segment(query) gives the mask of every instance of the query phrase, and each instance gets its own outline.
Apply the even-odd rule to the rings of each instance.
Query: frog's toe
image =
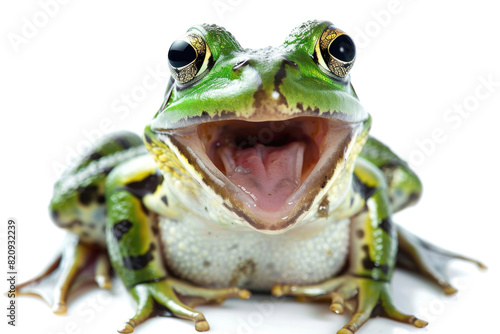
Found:
[[[393,303],[391,298],[389,292],[385,291],[381,294],[377,307],[373,310],[372,316],[376,316],[378,315],[400,322],[409,324],[419,328],[427,327],[428,323],[426,321],[419,319],[413,315],[409,315],[402,312],[397,309]]]
[[[201,312],[197,311],[181,302],[177,295],[172,288],[171,285],[165,284],[161,284],[153,293],[153,297],[156,302],[165,307],[175,316],[181,318],[191,320],[195,322],[195,327],[197,331],[206,331],[210,328],[204,316]]]
[[[423,240],[406,230],[398,226],[398,238],[399,246],[397,258],[397,265],[415,272],[428,278],[438,284],[444,293],[448,295],[456,293],[457,289],[452,286],[446,273],[446,267],[449,262],[453,260],[463,260],[475,264],[481,269],[487,269],[484,264],[474,259],[448,251]]]
[[[353,334],[364,324],[371,318],[380,316],[400,322],[409,324],[419,328],[427,327],[427,322],[417,318],[415,316],[406,314],[398,310],[393,303],[390,295],[387,283],[380,283],[365,279],[358,279],[358,284],[357,293],[355,296],[355,303],[350,305],[347,309],[352,313],[351,321],[344,326],[337,334]],[[352,298],[349,302],[353,302]]]
[[[242,299],[248,299],[251,297],[251,293],[247,290],[234,287],[219,289],[201,288],[203,287],[194,286],[181,280],[171,278],[169,281],[172,288],[183,302],[191,307],[193,307],[204,304],[213,304],[211,303],[219,304],[223,302],[228,298],[232,298],[236,297]]]
[[[132,333],[135,327],[150,318],[156,316],[173,316],[185,319],[192,320],[195,324],[196,331],[205,331],[209,330],[209,326],[203,314],[182,302],[172,288],[170,279],[154,283],[140,284],[131,289],[131,294],[137,302],[137,310],[135,315],[123,324],[123,326],[117,331],[120,333]]]
[[[157,282],[138,284],[131,289],[131,293],[137,303],[137,310],[134,316],[124,323],[118,332],[123,333],[131,333],[136,326],[150,318],[158,315],[163,316],[172,316],[190,320],[194,322],[196,331],[206,331],[210,328],[207,321],[202,313],[192,308],[197,305],[215,303],[222,303],[226,298],[238,297],[242,299],[248,299],[251,295],[249,291],[235,287],[223,289],[213,289],[198,287],[174,278],[168,278]]]
[[[17,295],[32,295],[40,297],[46,301],[51,306],[54,313],[59,314],[64,314],[67,310],[67,301],[71,293],[75,291],[80,287],[97,282],[99,282],[98,277],[107,277],[108,283],[105,278],[101,278],[104,287],[109,286],[109,261],[106,267],[107,256],[102,251],[87,245],[82,244],[76,239],[69,237],[65,242],[62,252],[50,265],[43,273],[31,280],[17,286],[16,291]],[[106,260],[100,260],[104,256]]]
[[[388,282],[376,281],[366,278],[361,278],[347,275],[334,278],[325,282],[318,284],[304,286],[290,285],[277,285],[273,287],[272,293],[277,296],[289,295],[298,297],[303,301],[329,301],[331,311],[337,314],[343,314],[346,310],[352,314],[352,319],[336,334],[354,334],[365,323],[371,318],[378,316],[382,316],[397,321],[413,325],[416,327],[425,327],[428,323],[413,316],[405,314],[399,311],[393,304],[390,295]]]
[[[139,286],[131,291],[132,295],[137,302],[137,309],[135,315],[131,318],[126,321],[121,328],[117,330],[120,333],[132,333],[135,327],[155,315],[154,312],[154,303],[153,299],[148,292],[146,287]]]

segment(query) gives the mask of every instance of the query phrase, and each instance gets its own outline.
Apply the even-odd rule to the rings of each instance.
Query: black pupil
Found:
[[[196,59],[196,52],[194,48],[190,44],[183,40],[179,40],[174,42],[171,46],[168,53],[168,57],[170,64],[174,67],[179,68],[188,65]]]
[[[353,60],[355,56],[355,52],[356,52],[354,43],[350,37],[346,35],[341,35],[334,40],[330,45],[329,50],[330,54],[339,60],[346,62],[349,62]]]

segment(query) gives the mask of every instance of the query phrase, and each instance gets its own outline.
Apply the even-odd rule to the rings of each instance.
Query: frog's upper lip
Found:
[[[180,151],[202,176],[202,181],[224,199],[224,205],[259,230],[276,231],[288,228],[318,199],[318,193],[326,191],[327,182],[333,182],[347,157],[360,127],[360,123],[348,123],[334,118],[312,117],[298,117],[282,121],[253,122],[243,121],[215,121],[189,127],[175,131],[160,131],[160,138],[168,135],[168,142]]]

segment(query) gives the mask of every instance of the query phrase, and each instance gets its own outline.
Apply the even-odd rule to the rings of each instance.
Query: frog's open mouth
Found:
[[[202,124],[198,128],[199,135],[204,144],[208,156],[218,169],[234,184],[254,200],[257,206],[264,211],[273,212],[279,211],[290,197],[307,178],[316,165],[324,148],[324,141],[328,132],[328,121],[321,118],[302,118],[273,122],[222,121]]]
[[[224,205],[237,214],[255,228],[262,231],[282,231],[295,222],[301,214],[307,211],[315,200],[320,200],[324,193],[340,173],[361,128],[361,123],[352,123],[333,118],[310,116],[303,116],[290,119],[277,121],[263,121],[225,120],[211,121],[172,131],[158,131],[158,135],[168,146],[173,147],[186,158],[186,162],[195,168],[201,182],[209,187],[224,199]]]
[[[240,189],[240,193],[245,194],[247,205],[253,214],[264,220],[274,221],[289,218],[294,214],[293,210],[301,210],[296,206],[300,202],[309,204],[332,177],[339,161],[343,163],[346,157],[348,146],[352,142],[355,125],[338,120],[319,117],[299,117],[281,121],[254,122],[234,120],[204,123],[198,126],[198,135],[209,159],[225,176],[229,181]]]

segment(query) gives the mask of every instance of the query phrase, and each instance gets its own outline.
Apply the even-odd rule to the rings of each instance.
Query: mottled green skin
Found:
[[[86,240],[78,230],[64,224],[76,219],[88,225],[92,220],[79,199],[79,192],[88,187],[98,187],[94,208],[101,211],[96,217],[104,215],[104,201],[106,206],[106,244],[113,267],[139,304],[136,322],[143,321],[145,309],[152,305],[141,304],[141,298],[158,294],[168,299],[161,291],[168,287],[168,270],[162,261],[161,247],[156,228],[157,216],[176,217],[176,208],[169,207],[166,189],[175,178],[187,183],[200,179],[186,177],[190,172],[158,137],[159,131],[175,129],[216,119],[236,119],[256,121],[282,120],[297,116],[311,115],[336,119],[362,125],[353,152],[349,158],[352,164],[354,178],[349,193],[333,216],[351,218],[352,233],[348,269],[342,278],[364,292],[370,291],[366,300],[371,300],[373,309],[379,301],[391,306],[388,286],[395,268],[397,247],[397,232],[391,221],[391,213],[417,201],[421,191],[421,183],[408,166],[384,145],[368,136],[371,120],[367,112],[361,106],[351,85],[349,76],[343,79],[336,78],[318,65],[313,56],[318,37],[330,23],[310,21],[295,29],[281,47],[258,50],[243,49],[230,33],[217,26],[203,25],[192,28],[204,37],[212,53],[210,68],[192,84],[180,85],[171,79],[164,104],[146,129],[145,144],[160,165],[160,171],[150,158],[143,156],[125,161],[115,160],[111,169],[94,173],[75,188],[60,186],[92,163],[87,160],[64,176],[57,186],[51,208],[56,221]],[[112,138],[98,150],[102,156],[114,154],[121,149]],[[172,156],[162,165],[159,152]],[[137,140],[130,138],[131,146],[138,145]],[[248,63],[238,68],[244,60]]]
[[[97,141],[89,152],[65,171],[54,187],[54,193],[50,205],[50,209],[53,220],[59,227],[68,229],[77,234],[83,242],[96,243],[100,246],[105,247],[104,233],[105,217],[105,181],[107,176],[115,166],[145,152],[141,138],[135,134],[127,132],[116,132]]]

